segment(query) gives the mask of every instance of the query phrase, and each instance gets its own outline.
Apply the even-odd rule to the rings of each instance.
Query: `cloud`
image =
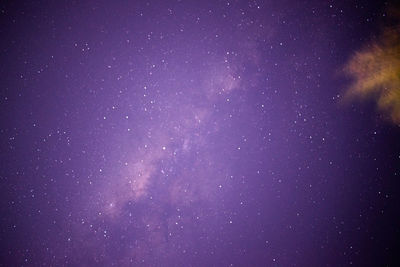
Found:
[[[399,28],[387,28],[384,32],[376,41],[371,42],[364,48],[354,54],[344,68],[345,73],[351,77],[353,81],[352,85],[349,87],[345,95],[347,100],[362,99],[360,100],[372,99],[376,104],[380,112],[385,115],[395,124],[400,125],[400,32]]]

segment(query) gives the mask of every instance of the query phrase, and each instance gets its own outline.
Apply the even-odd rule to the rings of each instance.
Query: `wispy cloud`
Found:
[[[352,100],[358,98],[363,100],[372,98],[376,104],[379,110],[389,118],[392,123],[400,125],[400,28],[391,28],[385,29],[383,34],[375,41],[371,42],[364,48],[354,54],[345,67],[345,72],[353,79],[353,83],[348,89],[346,93],[346,100]]]

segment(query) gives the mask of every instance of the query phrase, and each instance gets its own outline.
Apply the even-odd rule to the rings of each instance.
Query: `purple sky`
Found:
[[[351,55],[377,34],[385,19],[387,3],[376,1],[170,1],[5,1],[0,4],[0,70],[1,84],[0,107],[0,266],[349,266],[388,266],[398,260],[400,187],[399,178],[400,155],[399,128],[381,119],[370,103],[340,103],[349,82],[340,72]]]

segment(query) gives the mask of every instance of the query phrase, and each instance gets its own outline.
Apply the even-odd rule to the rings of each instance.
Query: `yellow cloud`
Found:
[[[387,115],[393,123],[400,125],[400,32],[398,28],[385,30],[379,40],[371,43],[363,49],[354,54],[345,67],[345,73],[349,75],[353,80],[352,84],[348,89],[346,93],[346,99],[362,98],[360,99],[372,98],[376,101],[377,107],[382,113]]]

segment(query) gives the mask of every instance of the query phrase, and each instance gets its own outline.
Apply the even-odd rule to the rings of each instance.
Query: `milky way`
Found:
[[[390,22],[386,12],[395,8],[389,3],[376,3],[372,1],[179,1],[14,1],[0,4],[1,28],[0,167],[0,266],[379,266],[387,266],[398,262],[396,246],[399,240],[398,221],[400,155],[397,98],[382,108],[382,113],[375,113],[374,94],[389,83],[391,92],[398,92],[398,57],[398,39],[393,39],[390,47],[373,41]],[[354,95],[371,94],[370,102],[344,101],[352,91]],[[380,66],[389,66],[391,79],[382,85],[380,75],[386,75]],[[373,82],[373,92],[365,92]]]

